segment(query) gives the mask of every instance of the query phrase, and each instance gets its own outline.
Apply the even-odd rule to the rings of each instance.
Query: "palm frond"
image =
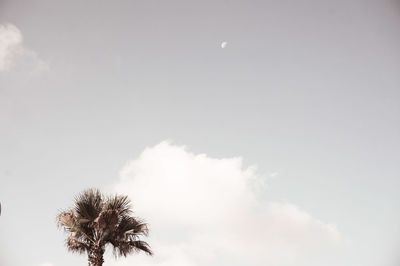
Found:
[[[76,213],[78,219],[93,221],[96,219],[102,210],[104,204],[103,197],[99,190],[95,189],[89,189],[82,192],[82,193],[75,197],[75,204],[74,209]]]
[[[78,253],[82,254],[86,252],[90,249],[90,245],[87,244],[77,239],[73,236],[72,235],[68,237],[66,241],[66,245],[69,251]]]
[[[56,217],[57,225],[62,228],[66,231],[70,232],[74,232],[77,226],[75,214],[73,211],[74,210],[67,210],[59,213]]]
[[[100,213],[98,217],[95,221],[97,224],[98,228],[102,230],[106,229],[106,228],[111,230],[117,225],[118,221],[119,215],[118,211],[107,209],[109,210],[104,210]]]
[[[114,210],[118,211],[119,215],[124,216],[130,215],[132,212],[131,207],[131,203],[127,196],[123,195],[115,195],[107,198],[104,205],[104,209],[109,210]]]
[[[59,227],[70,233],[74,238],[79,240],[80,239],[82,240],[94,242],[93,233],[93,232],[88,226],[83,223],[81,223],[77,220],[75,215],[73,211],[69,210],[70,211],[64,211],[57,215],[57,223]]]
[[[137,241],[130,241],[129,244],[133,247],[136,252],[143,251],[147,253],[149,255],[153,255],[153,252],[152,252],[148,243],[144,241],[139,240]]]
[[[141,220],[137,218],[131,217],[122,217],[115,231],[116,236],[117,238],[123,240],[121,239],[127,240],[130,236],[130,239],[134,238],[135,241],[137,237],[141,235],[147,236],[148,234],[148,228],[146,223]]]
[[[124,257],[132,253],[142,251],[146,252],[149,255],[153,255],[153,253],[151,250],[149,245],[145,241],[137,240],[135,241],[114,241],[110,243],[113,245],[113,252],[115,257],[123,256]]]

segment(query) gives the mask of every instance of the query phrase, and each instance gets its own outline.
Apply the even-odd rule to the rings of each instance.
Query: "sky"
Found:
[[[0,266],[50,266],[87,265],[86,256],[68,253],[64,245],[65,234],[56,228],[55,217],[60,210],[72,205],[74,196],[86,188],[99,188],[105,193],[125,194],[132,198],[135,214],[149,222],[150,234],[147,240],[156,254],[150,257],[140,253],[117,261],[107,252],[105,265],[114,266],[140,265],[147,266],[225,266],[230,265],[323,266],[399,266],[400,232],[400,118],[400,2],[396,0],[212,1],[166,1],[90,0],[86,1],[22,0],[0,0],[0,201],[3,207],[0,222]]]

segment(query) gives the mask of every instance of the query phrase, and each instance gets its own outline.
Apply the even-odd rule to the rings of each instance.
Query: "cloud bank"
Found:
[[[134,256],[120,261],[107,261],[112,265],[124,266],[133,264],[147,266],[160,265],[164,266],[233,265],[306,265],[322,256],[330,253],[342,245],[343,241],[341,235],[334,225],[323,223],[293,204],[284,202],[265,202],[258,199],[256,191],[262,190],[262,181],[254,166],[244,168],[241,158],[212,158],[204,154],[194,154],[187,151],[185,147],[172,145],[168,142],[163,142],[153,147],[148,148],[135,160],[131,161],[122,169],[119,182],[113,187],[116,192],[129,195],[133,202],[135,211],[138,216],[146,218],[150,225],[151,235],[149,241],[155,252],[155,257],[147,257],[143,255]]]
[[[24,47],[23,42],[23,37],[21,32],[15,25],[11,24],[0,24],[0,72],[4,72],[9,70],[16,65],[18,65],[23,68],[29,69],[29,71],[34,72],[40,72],[48,70],[48,66],[45,62],[40,59],[36,53],[28,48]]]

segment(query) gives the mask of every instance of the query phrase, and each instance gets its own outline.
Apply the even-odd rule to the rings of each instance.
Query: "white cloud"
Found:
[[[51,263],[45,262],[47,263],[43,263],[38,266],[53,266],[53,264]]]
[[[48,70],[48,64],[41,60],[36,53],[23,45],[23,37],[21,32],[15,25],[11,24],[0,24],[0,72],[4,72],[9,70],[16,65],[28,70],[32,73],[36,73],[41,72]]]
[[[4,71],[9,69],[14,59],[17,55],[21,53],[22,35],[18,28],[10,24],[0,25],[0,71]]]
[[[231,265],[301,265],[333,251],[342,244],[342,238],[335,226],[321,222],[292,203],[278,202],[264,202],[258,199],[254,187],[261,183],[254,167],[243,168],[242,158],[212,158],[204,154],[187,153],[186,148],[163,142],[153,147],[145,149],[139,158],[128,163],[121,172],[121,177],[114,189],[119,193],[128,194],[132,200],[137,214],[144,217],[150,223],[151,235],[149,241],[153,246],[156,256],[151,258],[141,255],[113,263],[120,266],[134,263],[146,266],[160,265],[164,266]]]
[[[277,177],[279,173],[278,172],[274,172],[270,174],[270,177],[273,178]]]

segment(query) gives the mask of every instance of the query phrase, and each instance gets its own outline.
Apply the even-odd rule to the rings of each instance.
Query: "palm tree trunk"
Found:
[[[102,246],[94,245],[90,250],[88,254],[88,258],[89,266],[102,266],[102,265],[104,261],[103,256],[104,252],[104,248]]]

